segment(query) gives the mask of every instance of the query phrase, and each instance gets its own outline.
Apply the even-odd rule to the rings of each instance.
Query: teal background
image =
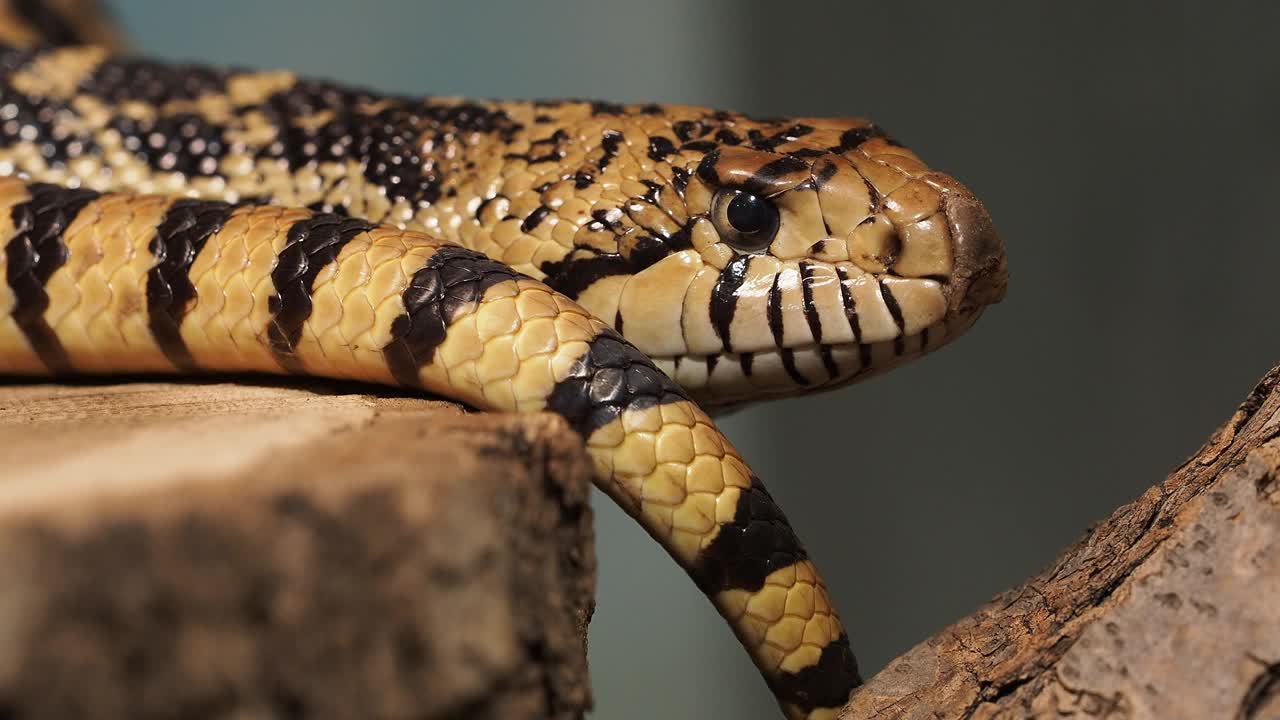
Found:
[[[745,410],[723,425],[778,497],[826,574],[867,673],[1043,566],[1093,522],[1158,480],[1199,444],[1280,354],[1275,318],[1280,250],[1276,210],[1280,179],[1280,61],[1272,43],[1280,6],[1258,3],[954,3],[678,2],[344,2],[337,0],[178,3],[117,0],[112,4],[138,50],[155,56],[288,69],[392,91],[494,97],[581,97],[699,103],[771,114],[871,115],[935,166],[960,176],[986,201],[1009,247],[1013,275],[1008,299],[957,345],[896,373],[838,392]],[[631,522],[600,495],[597,499],[601,588],[590,641],[599,718],[775,718],[769,694],[725,627],[689,582]]]

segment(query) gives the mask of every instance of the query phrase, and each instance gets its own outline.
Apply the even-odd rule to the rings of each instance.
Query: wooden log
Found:
[[[1280,365],[1265,376],[1229,421],[1196,453],[1165,480],[1094,527],[1048,569],[892,661],[852,698],[841,718],[1117,718],[1258,720],[1280,718]]]
[[[584,637],[593,605],[595,560],[588,497],[591,467],[578,439],[555,417],[466,414],[450,403],[362,394],[362,388],[332,384],[280,385],[254,379],[244,383],[29,384],[0,387],[0,711],[0,718],[579,718],[589,704]]]

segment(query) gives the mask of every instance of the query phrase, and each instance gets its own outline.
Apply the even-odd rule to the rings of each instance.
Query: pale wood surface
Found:
[[[334,384],[280,384],[253,378],[242,382],[33,384],[0,386],[0,640],[0,718],[326,718],[567,718],[580,716],[589,702],[584,637],[593,602],[595,561],[588,497],[590,466],[577,438],[553,416],[468,415],[449,403],[363,394],[367,388]]]

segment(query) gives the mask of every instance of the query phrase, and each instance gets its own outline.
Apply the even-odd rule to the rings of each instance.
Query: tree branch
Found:
[[[1048,569],[897,658],[856,694],[841,716],[845,718],[985,718],[1008,717],[1213,718],[1261,719],[1280,716],[1280,471],[1280,365],[1263,378],[1228,422],[1164,481],[1102,521]]]

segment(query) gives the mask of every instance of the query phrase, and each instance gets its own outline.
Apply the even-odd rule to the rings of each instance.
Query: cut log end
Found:
[[[588,495],[592,467],[575,435],[551,416],[468,415],[446,403],[365,395],[341,386],[292,387],[198,382],[189,384],[33,385],[0,388],[0,609],[0,718],[208,717],[213,718],[579,718],[590,703],[584,637],[593,604],[595,562]]]

